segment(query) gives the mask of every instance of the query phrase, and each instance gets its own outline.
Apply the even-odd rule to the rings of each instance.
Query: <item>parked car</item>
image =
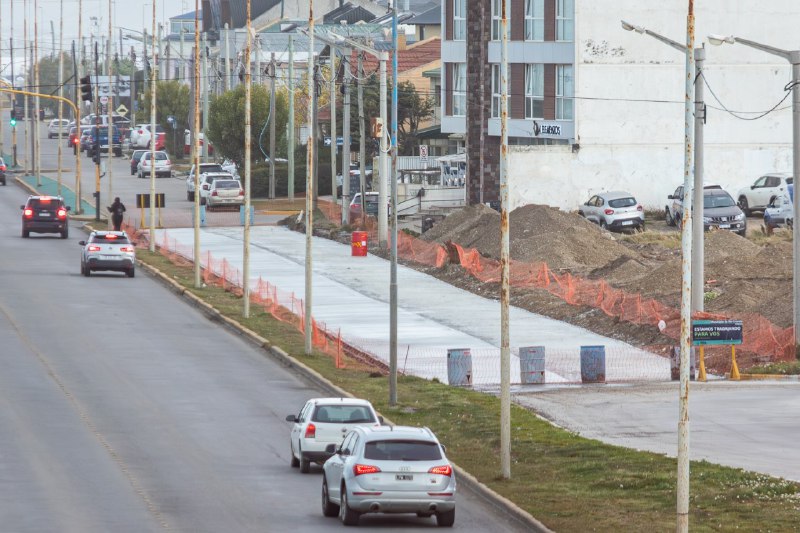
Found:
[[[157,151],[155,154],[155,173],[156,177],[171,177],[172,173],[172,163],[167,153],[163,151]],[[153,155],[151,151],[145,151],[141,157],[137,167],[138,177],[141,179],[150,176],[152,171],[151,162],[151,156]]]
[[[215,179],[210,186],[209,193],[206,199],[206,203],[209,210],[219,207],[228,206],[232,206],[236,207],[244,205],[244,190],[240,181],[235,179]]]
[[[49,122],[48,127],[48,139],[53,139],[51,138],[57,137],[61,134],[64,135],[68,133],[66,128],[70,121],[66,119],[54,119]]]
[[[69,229],[68,222],[68,212],[70,208],[66,206],[62,197],[56,196],[29,196],[25,204],[19,207],[22,211],[22,223],[21,234],[23,238],[28,238],[31,232],[40,233],[59,233],[62,239],[68,238]]]
[[[755,180],[753,184],[740,190],[737,195],[738,204],[744,213],[749,216],[754,210],[764,210],[772,200],[778,197],[785,191],[788,185],[793,183],[793,178],[791,174],[787,173],[771,173],[762,176]]]
[[[86,128],[82,128],[81,132],[79,144],[81,152],[88,152],[90,146],[91,140],[91,127]]]
[[[617,230],[645,230],[645,216],[643,207],[632,194],[620,191],[612,191],[598,194],[593,196],[579,208],[579,214],[588,220],[597,224],[602,228],[612,231]]]
[[[147,150],[140,149],[142,150],[133,150],[130,161],[130,167],[131,175],[135,175],[138,170],[138,165],[140,161],[143,154],[147,152]]]
[[[0,157],[0,181],[4,187],[5,185],[6,187],[6,177],[7,167],[2,157]]]
[[[746,217],[744,213],[736,203],[729,193],[720,188],[706,188],[703,192],[703,218],[704,230],[716,229],[734,231],[743,237],[746,233]],[[682,212],[678,211],[676,220],[679,226],[682,219]]]
[[[444,448],[429,428],[394,426],[390,427],[356,427],[346,435],[341,445],[330,444],[325,450],[334,454],[323,464],[322,495],[322,512],[325,517],[339,516],[344,525],[357,525],[363,513],[414,513],[420,517],[436,516],[438,527],[450,527],[454,524],[456,503],[456,482],[453,466],[446,457]]]
[[[665,218],[668,226],[675,226],[679,223],[682,216],[683,193],[684,189],[682,185],[677,187],[674,193],[668,196],[669,202],[665,207]],[[708,185],[704,185],[704,190],[711,189],[721,189],[721,186],[714,184],[710,184]]]
[[[107,155],[109,148],[109,128],[105,126],[94,126],[89,129],[89,138],[87,141],[87,155],[91,158],[94,154],[96,147],[101,155]],[[111,146],[113,154],[118,157],[122,157],[122,149],[119,131],[115,126],[111,126]]]
[[[134,148],[149,148],[151,137],[151,124],[139,124],[131,130],[131,146]],[[156,133],[166,133],[160,124],[156,124]]]
[[[787,184],[787,190],[772,199],[764,211],[764,222],[766,227],[770,230],[786,225],[791,228],[793,225],[793,183]]]
[[[311,461],[321,464],[333,455],[333,451],[326,451],[327,446],[331,444],[337,447],[341,444],[347,431],[359,425],[381,426],[382,421],[368,400],[349,398],[312,398],[305,403],[298,415],[287,415],[286,421],[294,423],[290,435],[291,466],[300,468],[301,473],[308,473]]]
[[[212,183],[218,179],[229,180],[238,178],[226,172],[216,173],[207,172],[203,175],[201,175],[200,202],[201,205],[206,205],[208,197],[210,193]]]
[[[365,199],[366,215],[376,217],[377,219],[379,204],[379,192],[366,192]],[[355,193],[349,205],[350,215],[350,219],[351,221],[362,216],[361,193],[360,193]]]
[[[68,147],[73,149],[73,153],[77,153],[78,148],[80,140],[78,137],[78,130],[77,126],[71,126],[69,130],[67,141],[67,147]]]
[[[193,164],[192,166],[186,180],[187,188],[187,201],[194,201],[195,187],[195,167]],[[203,178],[203,174],[208,173],[222,173],[224,171],[221,165],[217,163],[199,163],[200,170],[201,182]]]
[[[135,244],[131,242],[126,232],[122,231],[93,231],[89,236],[88,240],[78,242],[82,246],[81,263],[81,274],[87,277],[94,271],[116,271],[123,272],[129,277],[135,277]]]

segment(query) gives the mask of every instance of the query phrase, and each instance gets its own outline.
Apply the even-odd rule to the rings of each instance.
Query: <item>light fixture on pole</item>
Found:
[[[692,247],[692,258],[691,309],[692,313],[704,311],[704,223],[700,223],[704,220],[703,186],[704,176],[704,125],[706,117],[706,108],[704,100],[704,85],[701,79],[706,52],[703,46],[694,48],[695,69],[694,73],[695,87],[694,124],[695,144],[694,165],[694,189],[692,203],[693,208],[692,212],[693,220],[698,223],[693,224]],[[685,54],[688,49],[684,44],[675,41],[643,27],[621,20],[621,27],[626,30],[648,35]]]
[[[742,38],[732,36],[708,35],[709,42],[714,45],[731,44],[738,43],[786,59],[792,66],[792,76],[790,84],[792,91],[792,141],[793,179],[797,179],[800,174],[800,50],[785,50]],[[800,325],[800,297],[797,292],[800,288],[800,231],[797,224],[793,224],[793,324],[795,351],[795,355],[800,354],[800,342],[798,342],[798,333]],[[800,196],[795,186],[795,191],[793,195],[793,208],[795,215],[800,208]]]
[[[678,429],[676,531],[683,533],[688,533],[690,464],[689,451],[689,387],[692,284],[693,230],[693,210],[694,168],[693,160],[694,144],[693,113],[695,60],[694,54],[689,52],[694,50],[694,0],[688,0],[686,44],[682,46],[664,37],[622,20],[623,29],[648,34],[671,46],[675,45],[685,54],[685,96],[684,119],[685,123],[684,172],[683,188],[684,192],[681,231],[682,269],[680,317],[681,315],[680,342],[679,424]]]

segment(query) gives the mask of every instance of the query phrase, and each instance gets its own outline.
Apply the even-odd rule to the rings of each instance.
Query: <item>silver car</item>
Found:
[[[579,208],[579,214],[588,220],[597,224],[603,228],[611,231],[634,230],[645,230],[645,218],[643,206],[630,193],[619,191],[612,191],[598,194],[593,196]]]
[[[155,177],[171,177],[172,173],[172,164],[167,153],[163,151],[155,151]],[[144,152],[138,164],[137,170],[139,179],[150,177],[152,168],[151,165],[151,152]]]
[[[456,484],[453,467],[446,458],[444,448],[428,428],[393,426],[357,427],[348,433],[340,446],[329,445],[327,451],[335,454],[323,465],[322,498],[322,510],[325,517],[339,516],[344,525],[357,525],[362,513],[415,513],[420,517],[436,516],[438,526],[449,527],[454,524]]]
[[[79,244],[83,247],[81,257],[81,274],[87,277],[94,271],[116,271],[123,272],[129,277],[135,277],[135,243],[131,242],[126,232],[122,231],[92,231],[87,241],[80,241]]]
[[[211,210],[217,207],[231,206],[236,207],[244,205],[244,190],[239,180],[232,179],[215,179],[210,186],[209,193],[206,201],[208,210]]]
[[[48,140],[59,136],[59,134],[66,136],[68,133],[68,126],[70,121],[66,119],[54,119],[49,122],[48,127]]]

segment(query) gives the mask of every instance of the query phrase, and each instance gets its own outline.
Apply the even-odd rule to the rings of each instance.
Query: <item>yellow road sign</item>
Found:
[[[116,109],[116,113],[121,116],[125,117],[127,114],[129,110],[123,105],[121,105]]]

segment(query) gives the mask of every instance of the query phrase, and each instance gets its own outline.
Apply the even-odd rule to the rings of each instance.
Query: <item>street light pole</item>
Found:
[[[509,0],[501,0],[501,24],[500,101],[501,135],[500,158],[500,219],[501,245],[500,250],[501,284],[500,292],[501,336],[500,370],[501,375],[500,412],[500,420],[501,474],[504,480],[511,478],[510,442],[510,332],[509,323],[510,289],[509,277],[510,273],[509,201],[508,180],[508,131],[507,127],[508,117],[508,28],[507,12]]]
[[[797,180],[800,175],[800,50],[788,51],[746,39],[732,36],[708,35],[710,44],[719,45],[726,43],[731,44],[738,43],[786,59],[792,66],[792,141],[793,179]],[[798,338],[798,332],[800,325],[800,296],[798,292],[800,288],[800,231],[796,222],[797,214],[800,209],[800,195],[795,181],[793,197],[793,210],[794,214],[793,233],[793,326],[795,350],[795,356],[800,355],[800,342]]]
[[[307,356],[312,354],[312,292],[313,270],[312,260],[313,214],[313,192],[314,188],[313,179],[315,133],[313,127],[314,112],[312,104],[315,89],[314,78],[314,29],[313,0],[309,0],[309,48],[307,66],[308,98],[309,98],[308,107],[307,168],[305,198],[305,228],[306,236],[305,259],[305,291],[304,314],[304,352]]]

